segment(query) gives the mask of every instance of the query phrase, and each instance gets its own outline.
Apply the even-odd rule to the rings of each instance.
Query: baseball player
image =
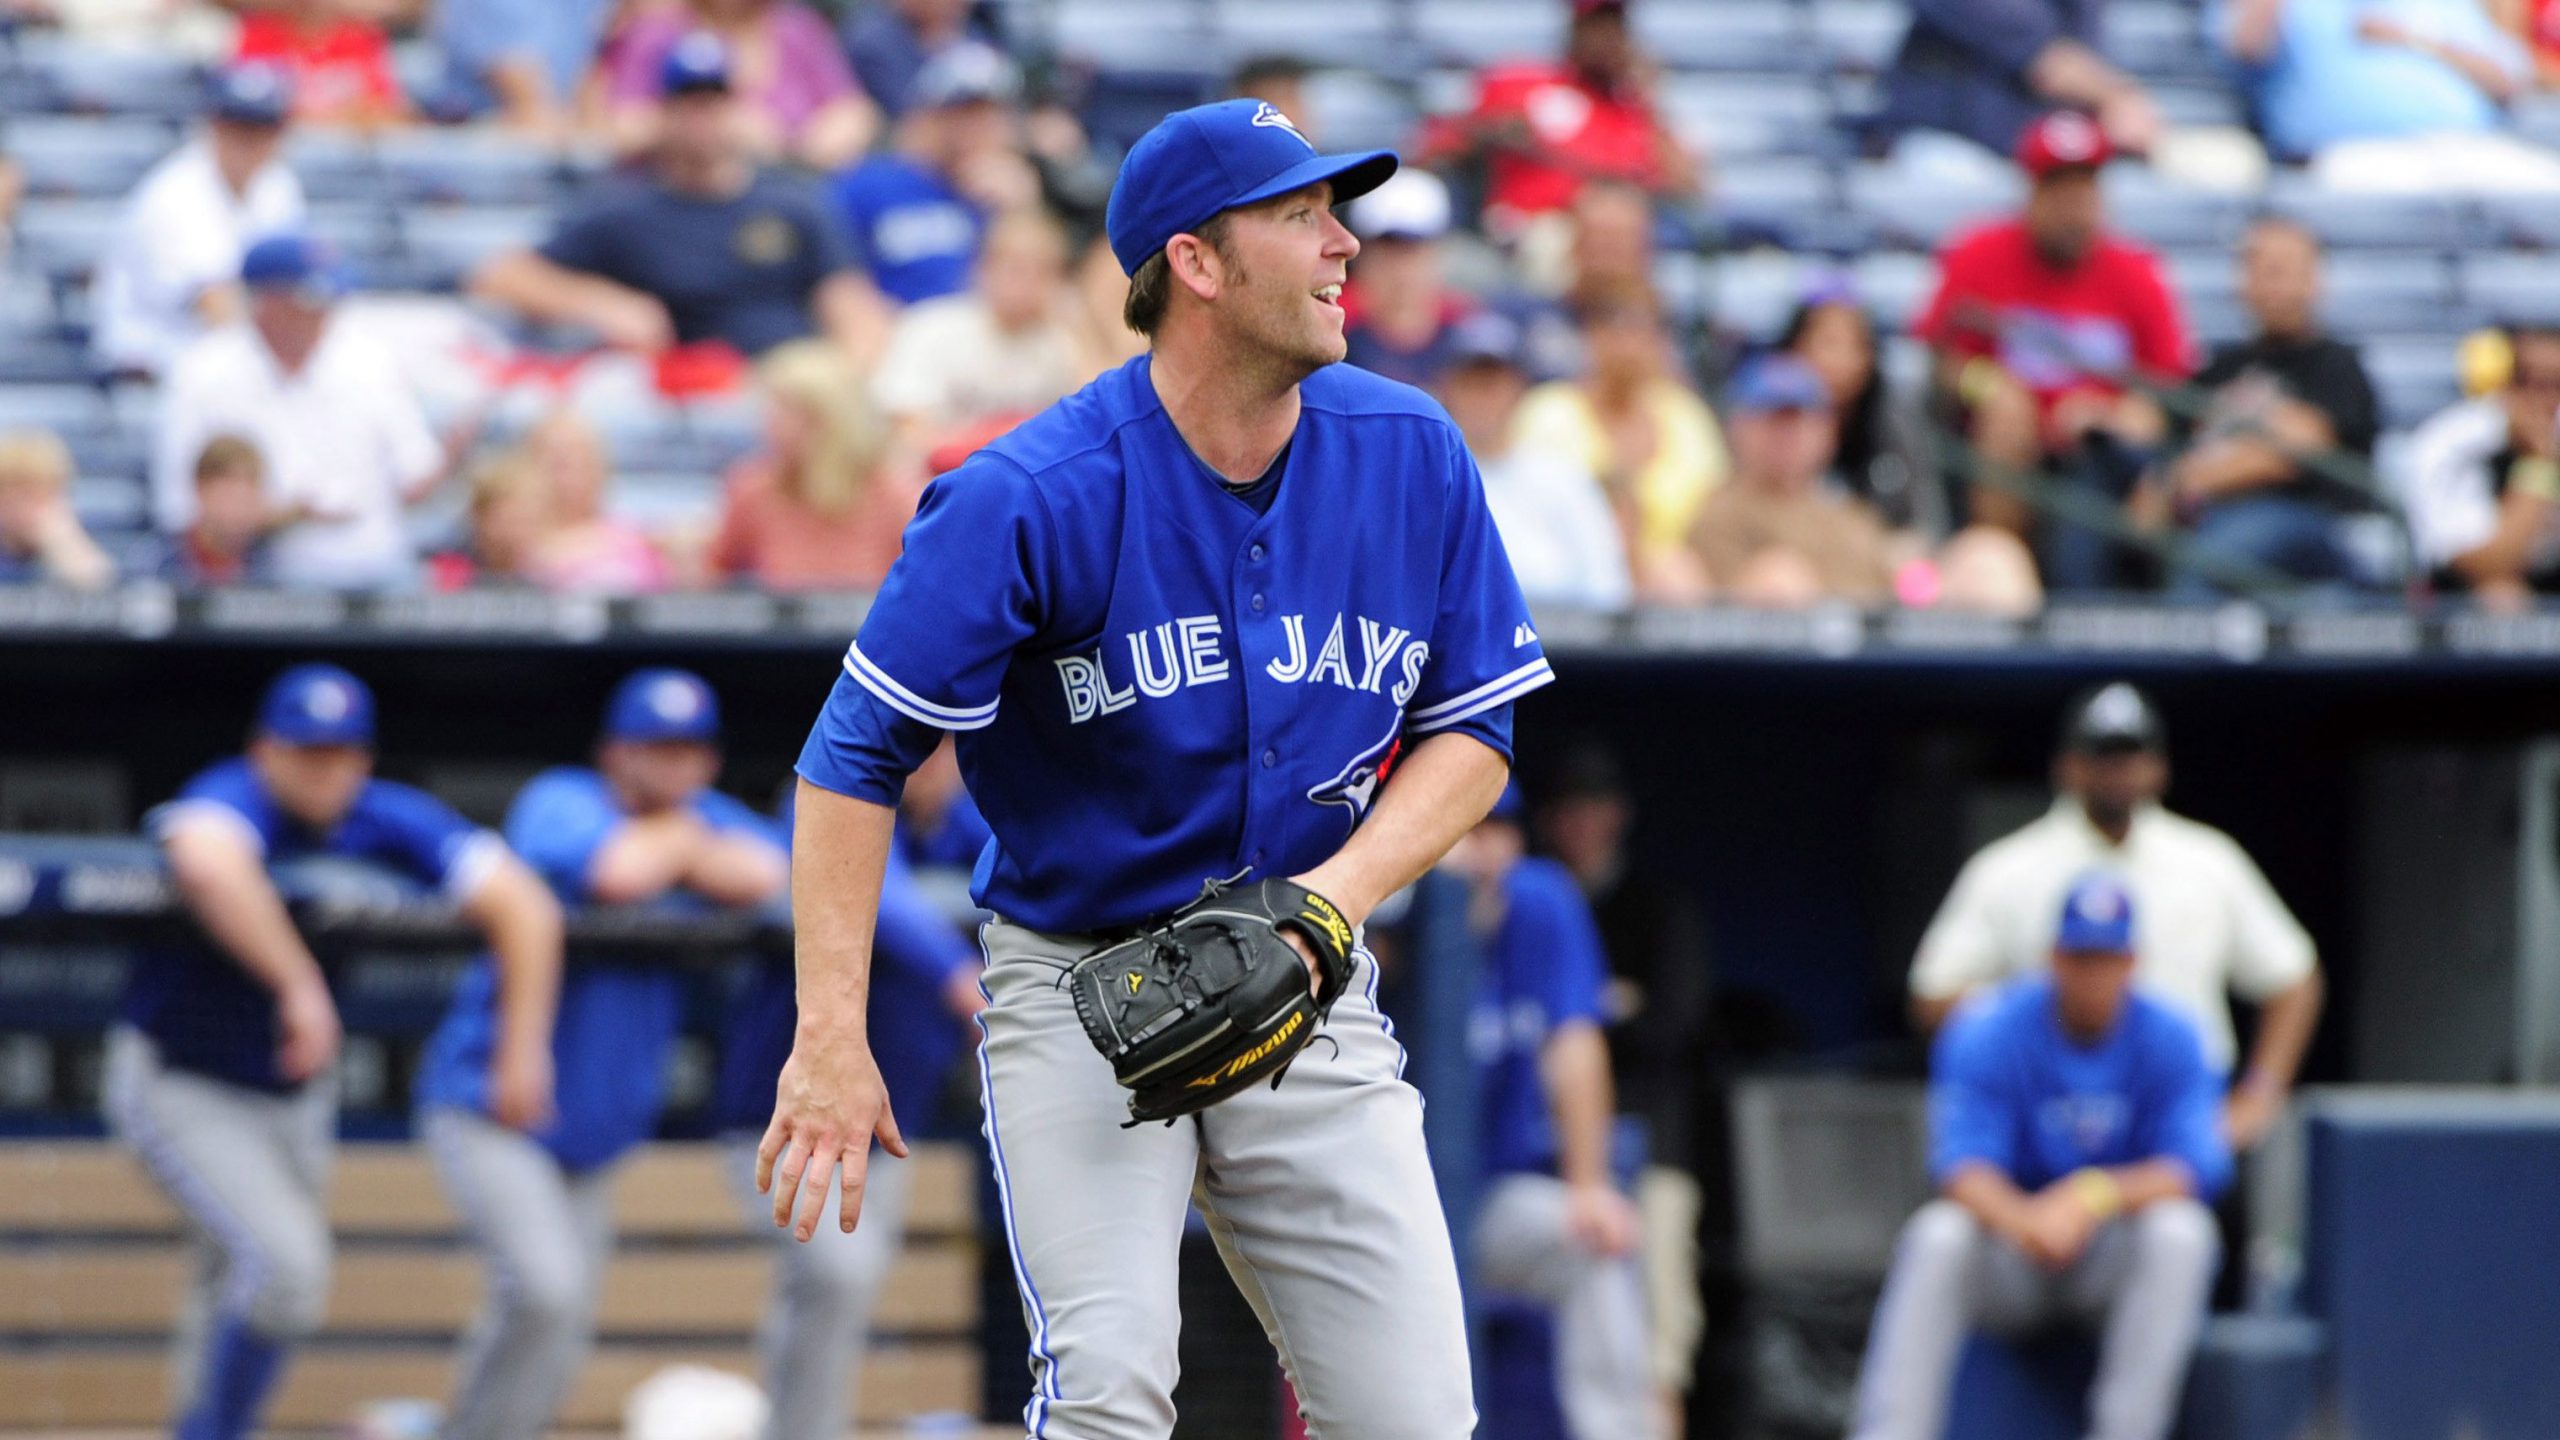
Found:
[[[1922,940],[1909,982],[1922,1028],[1933,1028],[1968,990],[2039,969],[2054,909],[2074,877],[2098,867],[2123,876],[2147,916],[2138,948],[2138,979],[2198,1025],[2209,1065],[2231,1079],[2224,1120],[2235,1149],[2251,1149],[2277,1120],[2318,1021],[2324,989],[2312,941],[2240,846],[2220,831],[2169,811],[2159,803],[2169,778],[2164,724],[2148,697],[2130,683],[2114,682],[2083,694],[2069,709],[2054,770],[2061,795],[2047,815],[1985,847],[1968,862]],[[2226,991],[2261,1006],[2252,1052],[2233,1077],[2237,1052]]]
[[[442,1183],[490,1271],[487,1305],[467,1336],[444,1440],[531,1440],[542,1435],[592,1341],[594,1304],[613,1242],[610,1193],[614,1162],[651,1132],[659,1112],[665,1060],[678,1031],[682,979],[672,968],[587,962],[567,972],[549,1040],[556,1077],[556,1112],[532,1125],[500,1114],[482,1080],[493,1039],[496,978],[485,965],[468,972],[422,1059],[418,1081],[419,1125]],[[712,905],[754,907],[777,896],[788,866],[764,816],[712,787],[720,766],[717,698],[700,678],[680,670],[644,668],[617,686],[605,710],[595,768],[559,767],[536,776],[510,806],[505,833],[550,888],[569,903],[632,905],[680,893]]]
[[[1489,1174],[1473,1236],[1478,1275],[1490,1289],[1539,1301],[1555,1310],[1557,1391],[1572,1440],[1656,1440],[1668,1434],[1669,1399],[1658,1392],[1652,1377],[1646,1291],[1636,1252],[1641,1227],[1634,1203],[1615,1186],[1610,1173],[1614,1099],[1601,994],[1609,970],[1595,921],[1571,873],[1555,860],[1525,857],[1516,784],[1449,857],[1449,867],[1471,884],[1470,922],[1486,949],[1482,981],[1468,1040],[1480,1077],[1481,1158]]]
[[[1173,1425],[1179,1232],[1194,1201],[1287,1369],[1311,1431],[1330,1440],[1456,1440],[1475,1423],[1457,1275],[1399,1045],[1374,1003],[1375,966],[1357,937],[1373,906],[1423,873],[1489,808],[1508,775],[1511,703],[1552,678],[1457,430],[1422,393],[1345,366],[1340,284],[1359,245],[1332,210],[1393,172],[1391,152],[1322,156],[1269,104],[1241,99],[1172,113],[1129,151],[1107,208],[1110,241],[1131,282],[1125,315],[1151,349],[1007,434],[931,487],[802,754],[795,854],[800,1022],[757,1167],[780,1222],[810,1236],[838,1183],[842,1227],[857,1223],[871,1142],[905,1153],[864,1029],[867,953],[900,783],[948,730],[995,841],[977,868],[990,1007],[981,1017],[984,1124],[1032,1345],[1026,1429],[1041,1440],[1162,1439]]]
[[[1965,1336],[1976,1326],[2010,1334],[2071,1322],[2103,1332],[2087,1432],[2095,1440],[2165,1440],[2219,1259],[2220,1237],[2206,1202],[2227,1183],[2233,1165],[2219,1126],[2220,1086],[2192,1021],[2174,1006],[2134,990],[2137,902],[2123,878],[2094,872],[2068,887],[2050,945],[2048,971],[1967,999],[1935,1043],[1931,1091],[1931,1170],[1942,1194],[1907,1224],[1879,1307],[1861,1379],[1855,1440],[1937,1440],[1945,1428],[1948,1396]]]
[[[554,900],[499,839],[419,790],[372,777],[376,703],[362,681],[332,665],[288,669],[266,691],[245,755],[209,766],[146,818],[180,896],[212,944],[140,955],[109,1045],[104,1099],[108,1121],[185,1215],[203,1259],[177,1329],[173,1432],[183,1440],[224,1440],[251,1435],[293,1343],[318,1327],[327,1303],[332,1246],[327,1207],[341,1033],[328,967],[304,944],[264,866],[316,856],[338,856],[388,866],[449,894],[484,935],[495,957],[481,963],[502,987],[496,1040],[479,1053],[475,1078],[500,1113],[525,1124],[550,1106],[549,1030],[560,962],[561,918]]]
[[[850,1380],[866,1348],[873,1305],[899,1251],[910,1180],[906,1160],[875,1156],[869,1173],[864,1225],[852,1233],[822,1231],[800,1246],[769,1223],[769,1205],[754,1188],[754,1148],[774,1110],[777,1078],[791,1048],[797,1018],[792,964],[777,957],[755,963],[729,1007],[714,1098],[715,1123],[732,1142],[734,1167],[751,1225],[775,1239],[782,1249],[775,1299],[765,1316],[759,1343],[770,1409],[766,1440],[841,1440],[850,1426]],[[874,949],[884,963],[869,994],[869,1030],[893,1106],[911,1118],[926,1112],[959,1051],[960,1025],[984,1007],[977,954],[950,921],[919,891],[902,855],[893,849],[884,872]],[[794,808],[787,803],[778,821],[787,840]]]

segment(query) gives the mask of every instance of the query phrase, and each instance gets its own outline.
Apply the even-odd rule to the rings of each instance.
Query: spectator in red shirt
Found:
[[[1562,62],[1524,62],[1493,67],[1479,77],[1476,106],[1462,117],[1430,127],[1423,139],[1419,164],[1435,164],[1484,157],[1488,182],[1485,223],[1499,237],[1509,238],[1526,220],[1570,206],[1585,179],[1601,177],[1630,181],[1656,197],[1692,195],[1699,187],[1699,164],[1661,120],[1651,98],[1652,67],[1634,43],[1626,14],[1628,0],[1571,0],[1572,18]]]
[[[2165,417],[2140,386],[2185,378],[2195,366],[2188,329],[2155,255],[2107,232],[2098,172],[2113,153],[2104,132],[2085,115],[2065,111],[2043,116],[2021,136],[2015,153],[2032,186],[2021,215],[1960,235],[1941,253],[1939,286],[1913,329],[1934,350],[1933,385],[1970,440],[1977,466],[2014,478],[2048,470],[2121,504],[2165,432]],[[2057,526],[2047,535],[2047,579],[2057,588],[2097,588],[2109,583],[2115,559],[2107,543],[2080,527]],[[1995,485],[1974,485],[1969,496],[1972,519],[2027,534],[2031,515],[2023,499]]]
[[[386,35],[352,0],[279,0],[274,4],[242,15],[234,61],[272,63],[292,73],[295,118],[306,123],[372,129],[408,121],[410,106],[394,72]]]

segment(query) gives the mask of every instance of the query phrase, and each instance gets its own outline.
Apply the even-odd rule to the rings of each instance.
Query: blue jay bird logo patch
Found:
[[[1310,789],[1306,797],[1315,804],[1342,806],[1350,812],[1350,827],[1355,830],[1374,801],[1377,791],[1386,781],[1400,756],[1403,734],[1400,725],[1351,761],[1331,779]]]

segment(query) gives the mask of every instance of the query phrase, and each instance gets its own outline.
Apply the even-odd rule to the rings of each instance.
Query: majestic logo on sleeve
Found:
[[[1356,829],[1400,757],[1402,738],[1402,719],[1382,738],[1348,763],[1334,777],[1308,790],[1307,798],[1315,804],[1340,806],[1348,811],[1351,827]]]

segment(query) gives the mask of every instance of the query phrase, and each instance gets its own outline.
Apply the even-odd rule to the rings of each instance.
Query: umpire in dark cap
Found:
[[[1966,864],[1922,941],[1910,980],[1915,1018],[1932,1030],[1967,992],[2037,968],[2049,949],[2051,921],[2074,877],[2097,869],[2124,876],[2145,919],[2136,950],[2136,980],[2194,1021],[2209,1064],[2227,1077],[2227,1136],[2235,1151],[2253,1147],[2279,1115],[2322,1008],[2323,984],[2312,941],[2232,837],[2162,806],[2169,778],[2165,723],[2150,696],[2120,679],[2086,691],[2065,712],[2055,770],[2057,798],[2046,815],[1985,847]],[[2237,1049],[2228,1000],[2234,995],[2260,1008],[2259,1032],[2245,1057]]]

